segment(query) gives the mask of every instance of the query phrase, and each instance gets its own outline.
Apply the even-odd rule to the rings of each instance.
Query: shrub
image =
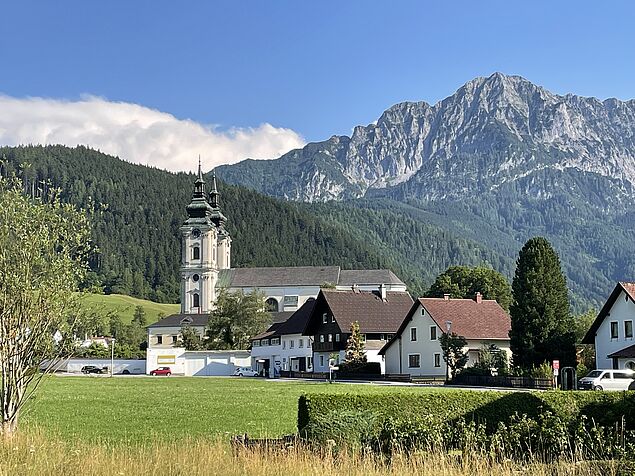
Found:
[[[356,374],[377,375],[381,375],[381,366],[379,362],[344,362],[339,365],[339,370],[337,375],[340,376],[343,374]]]
[[[553,391],[537,393],[529,392],[478,392],[457,390],[437,393],[411,393],[364,395],[304,395],[299,398],[298,427],[300,436],[317,443],[333,440],[354,447],[369,447],[388,454],[396,447],[403,449],[466,448],[468,444],[477,446],[484,451],[518,459],[527,454],[539,453],[547,458],[568,454],[573,451],[603,454],[627,454],[626,448],[635,447],[635,392],[571,392]],[[604,436],[611,442],[602,447],[601,440]]]

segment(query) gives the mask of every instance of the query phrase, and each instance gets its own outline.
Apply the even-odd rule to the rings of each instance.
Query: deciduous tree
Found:
[[[25,403],[36,390],[43,376],[55,366],[59,359],[70,354],[75,347],[74,336],[80,316],[76,291],[86,272],[89,237],[89,229],[86,215],[50,197],[46,201],[27,197],[22,194],[20,183],[0,179],[0,403],[2,415],[0,430],[5,437],[13,435],[17,428],[20,413]]]
[[[255,292],[245,294],[241,292],[230,292],[222,288],[218,296],[215,309],[211,313],[206,332],[206,347],[213,349],[248,349],[250,342],[250,338],[263,331],[270,322],[270,314],[265,311],[265,301],[263,293]]]
[[[440,336],[439,341],[442,351],[443,359],[449,367],[452,379],[454,378],[458,370],[464,368],[468,361],[468,353],[463,349],[467,346],[467,342],[465,338],[455,333],[444,333]]]
[[[449,294],[454,298],[473,298],[477,292],[481,293],[484,299],[491,299],[495,300],[508,312],[512,301],[512,292],[508,280],[500,273],[494,269],[482,266],[473,267],[463,266],[452,266],[438,276],[426,294],[429,297],[441,297],[445,294]]]

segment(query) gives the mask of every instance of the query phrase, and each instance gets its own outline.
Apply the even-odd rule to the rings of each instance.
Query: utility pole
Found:
[[[111,362],[110,373],[110,377],[113,377],[114,375],[114,352],[115,340],[116,339],[112,338],[111,343]]]

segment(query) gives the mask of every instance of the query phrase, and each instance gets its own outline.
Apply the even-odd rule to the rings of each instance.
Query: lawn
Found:
[[[88,294],[82,298],[82,304],[89,308],[107,312],[112,310],[118,313],[124,323],[130,323],[135,311],[136,306],[142,306],[145,310],[147,322],[152,323],[156,322],[160,313],[166,316],[180,312],[180,304],[163,304],[119,294],[106,295],[94,294]]]
[[[25,408],[22,422],[26,427],[37,428],[58,435],[65,440],[76,439],[117,443],[157,440],[172,441],[181,437],[210,436],[247,433],[252,436],[277,436],[296,432],[297,405],[298,397],[306,392],[361,393],[420,391],[449,391],[416,388],[300,382],[239,378],[209,378],[175,377],[168,378],[128,377],[107,378],[101,377],[64,377],[52,376],[45,381],[35,397]]]

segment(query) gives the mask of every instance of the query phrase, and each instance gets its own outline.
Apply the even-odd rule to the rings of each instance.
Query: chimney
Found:
[[[476,303],[480,304],[482,301],[482,296],[480,292],[476,292],[475,297],[475,299]]]
[[[386,301],[387,296],[386,295],[386,287],[383,283],[379,285],[379,294],[382,300],[382,301]]]
[[[450,299],[450,294],[444,294],[443,297],[445,301],[449,301]]]

